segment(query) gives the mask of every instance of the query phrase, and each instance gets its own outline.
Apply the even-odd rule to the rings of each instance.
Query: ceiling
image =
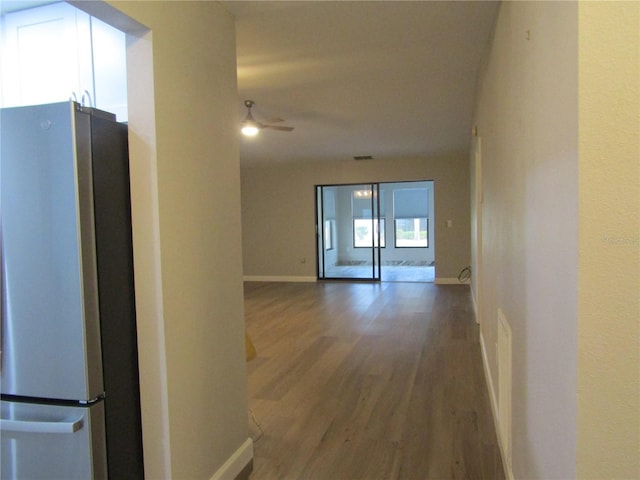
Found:
[[[370,155],[378,160],[428,156],[468,150],[477,75],[498,12],[498,2],[478,1],[303,1],[285,2],[263,1],[231,1],[222,3],[236,18],[238,78],[238,111],[242,119],[246,114],[244,99],[254,100],[253,116],[261,122],[276,116],[287,120],[280,124],[296,127],[291,133],[265,129],[255,138],[242,137],[240,150],[241,164],[313,161],[352,161],[354,156]]]
[[[54,3],[55,0],[0,0],[0,14],[4,14],[27,9],[44,5]]]

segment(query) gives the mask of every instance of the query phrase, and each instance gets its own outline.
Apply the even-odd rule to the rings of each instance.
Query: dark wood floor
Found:
[[[249,407],[254,418],[250,425],[255,442],[253,480],[290,479],[344,480],[363,479],[504,479],[482,366],[478,329],[473,316],[468,286],[440,286],[423,283],[252,283],[245,284],[246,327],[257,349],[257,357],[248,364]]]

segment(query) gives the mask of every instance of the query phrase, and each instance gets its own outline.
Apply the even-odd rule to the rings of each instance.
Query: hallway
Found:
[[[255,442],[253,480],[274,479],[388,479],[504,478],[483,371],[477,326],[474,320],[468,286],[440,286],[423,283],[327,283],[245,283],[245,304],[247,329],[257,348],[257,357],[248,363],[248,386],[251,432]]]

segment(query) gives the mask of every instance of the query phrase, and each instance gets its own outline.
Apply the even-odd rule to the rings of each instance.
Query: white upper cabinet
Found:
[[[94,106],[117,114],[119,121],[126,121],[126,56],[125,35],[119,31],[66,3],[58,3],[3,15],[2,54],[0,58],[2,74],[1,105],[5,107],[49,103],[74,99],[88,106]]]
[[[96,107],[116,114],[119,121],[125,121],[127,117],[127,97],[126,60],[126,38],[125,34],[92,16],[91,25],[93,51],[94,99]]]
[[[66,100],[75,94],[80,102],[84,90],[92,91],[91,58],[91,43],[89,15],[65,3],[60,3],[8,14],[4,18],[2,60],[2,106],[15,106],[48,103]]]

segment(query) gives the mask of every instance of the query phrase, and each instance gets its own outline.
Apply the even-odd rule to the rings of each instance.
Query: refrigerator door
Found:
[[[89,116],[75,112],[75,103],[66,103],[4,109],[0,111],[0,170],[2,271],[2,364],[1,393],[5,394],[52,399],[87,400],[95,398],[103,392],[94,229]]]
[[[107,478],[106,453],[104,442],[104,416],[103,401],[89,407],[70,407],[11,402],[1,401],[0,433],[1,457],[0,477],[4,480],[51,479],[79,480]]]

